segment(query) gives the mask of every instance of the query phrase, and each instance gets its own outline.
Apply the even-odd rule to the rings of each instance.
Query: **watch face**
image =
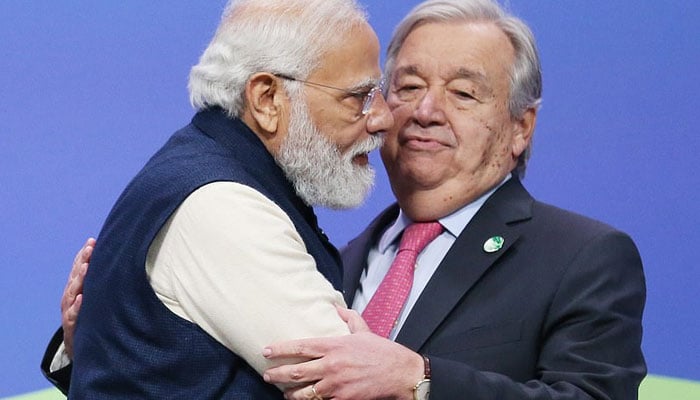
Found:
[[[428,400],[430,392],[430,379],[424,379],[418,383],[414,389],[414,400]]]

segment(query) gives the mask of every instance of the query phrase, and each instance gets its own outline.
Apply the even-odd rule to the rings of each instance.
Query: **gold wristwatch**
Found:
[[[424,362],[424,377],[414,386],[413,391],[413,396],[414,400],[428,400],[430,392],[430,382],[431,375],[430,362],[427,356],[422,355]]]

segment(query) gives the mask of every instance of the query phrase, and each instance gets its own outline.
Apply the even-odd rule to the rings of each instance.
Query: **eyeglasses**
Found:
[[[358,89],[345,89],[318,83],[298,79],[287,75],[279,74],[274,75],[282,79],[298,82],[305,84],[339,91],[347,95],[347,96],[356,98],[362,101],[361,115],[364,116],[368,114],[371,109],[374,100],[377,94],[381,96],[385,89],[386,83],[386,78],[381,78],[372,88]]]

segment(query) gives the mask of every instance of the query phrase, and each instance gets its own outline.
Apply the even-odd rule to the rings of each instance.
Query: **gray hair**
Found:
[[[533,33],[523,21],[507,13],[494,0],[428,0],[418,5],[400,22],[395,31],[387,52],[387,60],[385,66],[385,73],[390,77],[397,56],[407,36],[416,28],[423,24],[435,22],[439,23],[450,22],[491,22],[503,31],[509,39],[515,51],[515,59],[510,73],[509,111],[513,119],[519,120],[528,109],[539,109],[541,103],[542,87],[541,67]],[[531,143],[520,156],[516,170],[520,177],[524,176],[525,168],[531,152]]]
[[[324,53],[338,44],[353,27],[367,22],[367,14],[355,0],[231,0],[227,5],[216,33],[197,64],[191,69],[188,86],[192,105],[199,110],[214,106],[222,107],[231,117],[240,117],[245,107],[245,86],[250,76],[258,72],[267,72],[292,76],[298,79],[305,79],[319,64]],[[284,85],[288,91],[297,92],[300,86],[295,82],[285,81]]]

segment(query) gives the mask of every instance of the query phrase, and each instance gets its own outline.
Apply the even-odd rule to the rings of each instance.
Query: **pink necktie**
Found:
[[[384,337],[388,337],[396,322],[412,287],[417,256],[426,246],[442,232],[443,228],[439,222],[412,223],[405,229],[395,258],[388,272],[384,278],[362,314],[372,332]]]

